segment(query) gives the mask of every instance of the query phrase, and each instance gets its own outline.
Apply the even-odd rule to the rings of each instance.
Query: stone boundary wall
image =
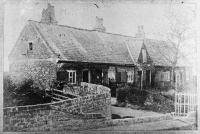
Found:
[[[74,86],[73,92],[70,88],[68,88],[64,87],[64,92],[67,93],[72,94],[72,93],[76,95],[86,96],[87,95],[93,95],[105,93],[109,94],[110,93],[110,89],[107,87],[100,85],[93,84],[84,82],[81,82],[81,86]]]
[[[110,93],[110,89],[107,87],[100,85],[93,84],[84,82],[81,82],[81,86],[86,87],[88,88],[85,88],[87,93],[90,94],[99,94],[106,93]]]
[[[165,120],[170,120],[174,118],[169,114],[155,116],[145,117],[134,118],[116,119],[111,119],[111,98],[109,88],[97,85],[97,86],[90,91],[88,87],[88,91],[93,93],[94,89],[99,90],[103,88],[102,90],[105,90],[105,93],[92,95],[92,94],[83,97],[51,103],[25,106],[12,107],[4,108],[3,131],[40,131],[75,130],[83,130],[101,128],[105,127],[120,126],[127,125],[144,123]],[[86,87],[93,86],[95,85],[93,84],[82,83],[82,86],[87,85]]]
[[[66,126],[71,126],[71,124],[74,124],[75,119],[79,121],[82,120],[107,119],[111,119],[111,100],[110,89],[106,87],[97,85],[97,90],[102,90],[106,92],[101,92],[96,94],[90,95],[73,99],[65,100],[51,103],[34,105],[23,106],[13,107],[8,107],[3,109],[3,130],[6,131],[47,131],[58,126],[58,124],[64,121]]]

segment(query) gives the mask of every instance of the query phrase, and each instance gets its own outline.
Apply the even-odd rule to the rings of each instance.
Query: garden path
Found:
[[[123,107],[117,107],[111,106],[111,110],[112,114],[116,114],[122,117],[129,116],[135,117],[135,118],[139,117],[154,116],[163,115],[165,114],[158,113],[151,111],[141,110],[137,110],[129,108]]]
[[[139,131],[156,130],[177,130],[181,129],[188,130],[196,130],[196,127],[193,125],[191,125],[185,122],[179,121],[181,120],[166,120],[154,122],[138,124],[129,125],[123,126],[119,126],[103,128],[95,129],[99,131],[99,130],[104,131]]]
[[[129,116],[137,117],[152,116],[161,115],[165,115],[163,114],[151,111],[141,110],[137,110],[125,107],[117,107],[111,106],[112,114],[116,114],[122,117]],[[112,97],[111,100],[111,105],[117,104],[116,103],[116,98]]]

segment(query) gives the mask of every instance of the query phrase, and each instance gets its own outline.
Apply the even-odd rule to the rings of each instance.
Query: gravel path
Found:
[[[118,107],[111,106],[112,114],[116,114],[122,117],[127,116],[140,117],[149,116],[164,115],[164,114],[154,112],[150,111],[140,110],[135,110],[130,108],[126,108]]]
[[[186,123],[176,120],[165,120],[163,121],[154,122],[148,123],[136,124],[132,125],[120,126],[111,127],[103,128],[95,129],[98,130],[113,131],[136,131],[143,130],[141,131],[148,130],[168,130],[172,128],[180,128],[184,126],[188,126],[188,123]]]

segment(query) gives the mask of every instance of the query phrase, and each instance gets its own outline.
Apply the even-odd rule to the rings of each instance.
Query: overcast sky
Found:
[[[193,15],[195,11],[195,5],[189,4],[182,4],[184,5],[176,4],[171,5],[167,4],[135,4],[131,2],[109,2],[105,3],[97,2],[67,2],[65,3],[51,3],[52,6],[54,6],[56,19],[58,20],[58,24],[81,28],[86,29],[93,29],[95,25],[95,17],[97,16],[104,19],[103,23],[106,28],[106,31],[110,33],[114,33],[132,36],[136,36],[135,35],[137,31],[137,26],[143,25],[147,37],[154,38],[155,36],[168,22],[166,18],[166,11],[175,9],[179,12],[180,11],[186,14]],[[28,20],[40,21],[42,14],[42,10],[47,8],[47,3],[19,4],[21,3],[6,3],[5,6],[4,29],[5,33],[4,40],[4,70],[8,72],[8,67],[9,63],[7,57],[14,45],[21,31],[25,25]]]

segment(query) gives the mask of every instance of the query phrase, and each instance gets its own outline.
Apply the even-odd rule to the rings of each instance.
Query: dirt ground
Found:
[[[116,114],[120,116],[120,117],[131,116],[136,118],[139,117],[150,116],[163,115],[163,114],[151,111],[141,110],[137,110],[125,107],[119,107],[111,106],[111,110],[112,114]],[[116,104],[116,98],[111,98],[111,103],[112,105]]]
[[[136,124],[123,126],[119,126],[103,128],[97,129],[97,130],[114,131],[143,131],[150,130],[148,131],[157,130],[179,130],[184,127],[187,127],[187,130],[196,130],[196,128],[192,125],[191,125],[188,123],[177,120],[162,120],[164,121],[160,121],[148,123]]]

